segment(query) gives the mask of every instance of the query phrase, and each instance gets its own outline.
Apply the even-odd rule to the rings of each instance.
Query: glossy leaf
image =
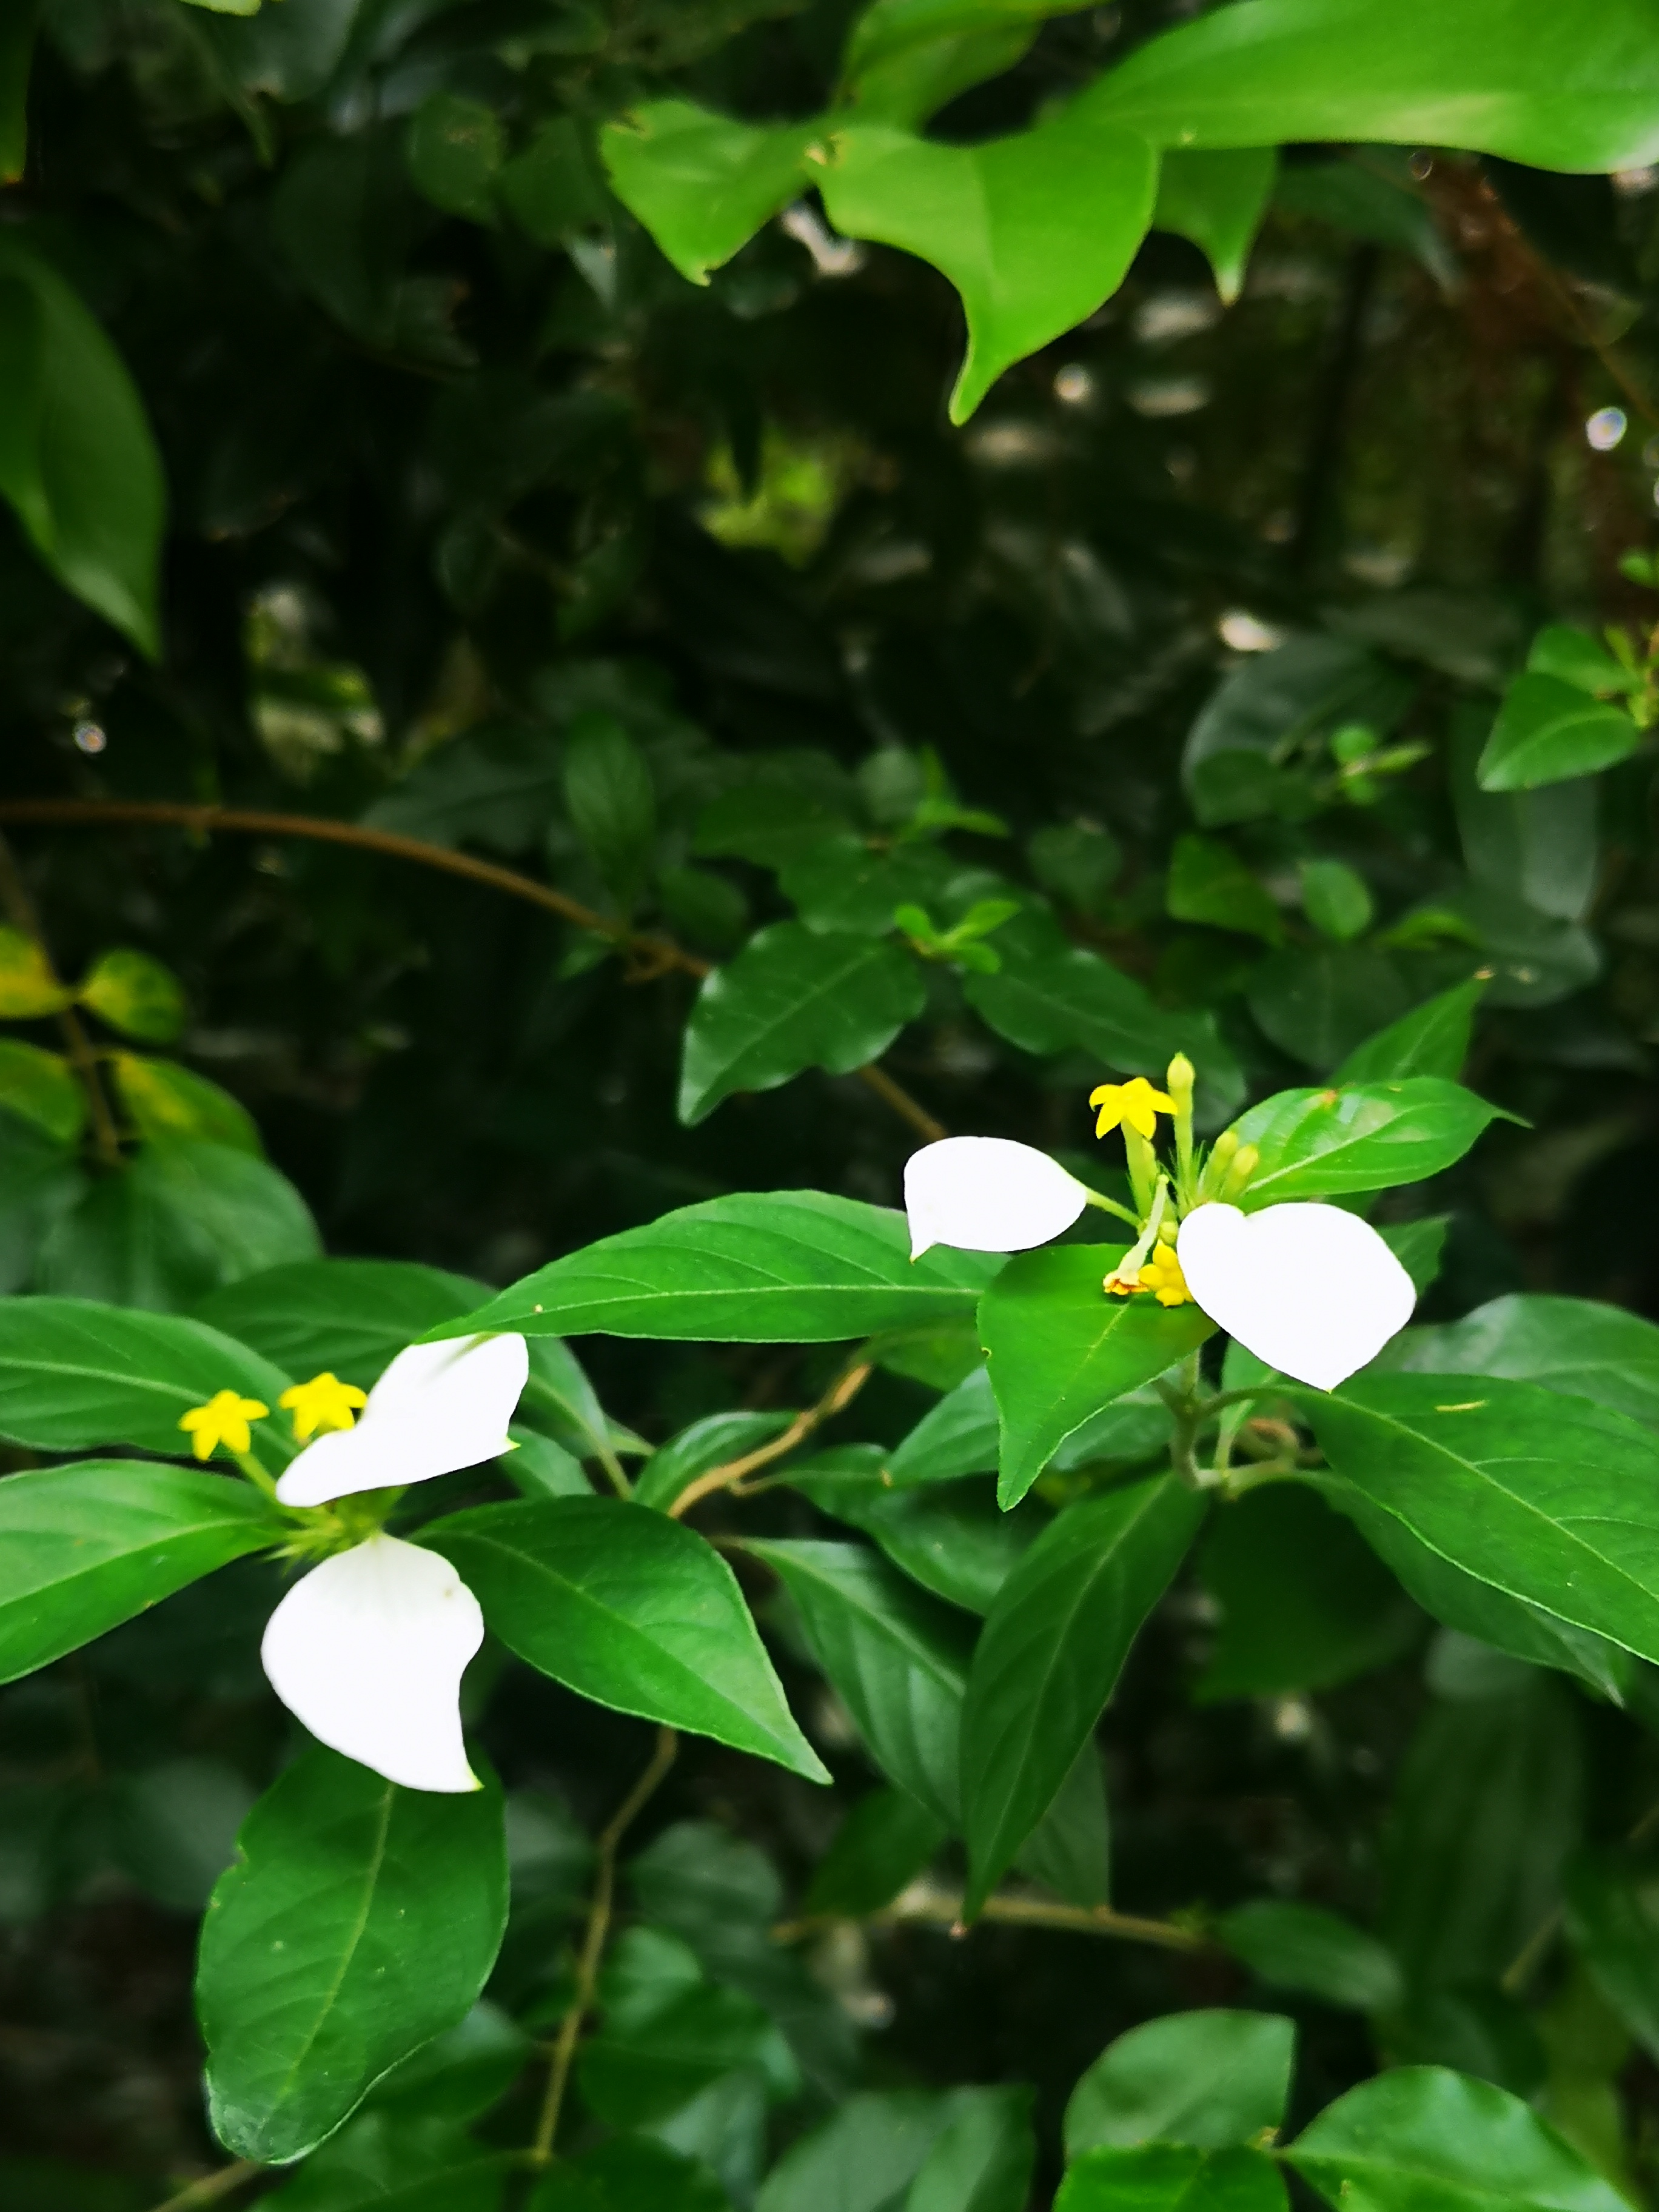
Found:
[[[158,566],[165,512],[165,483],[152,432],[127,371],[100,322],[76,290],[12,228],[0,247],[0,488],[43,562],[64,586],[154,659],[159,653]]]
[[[969,1637],[961,1616],[918,1589],[874,1553],[863,1547],[828,1542],[749,1540],[744,1547],[775,1571],[793,1601],[814,1657],[846,1705],[872,1759],[890,1779],[949,1828],[959,1820],[958,1752],[962,1699],[968,1676]]]
[[[815,932],[799,923],[784,921],[762,931],[730,962],[704,981],[686,1030],[678,1105],[681,1121],[694,1127],[734,1092],[773,1090],[810,1066],[843,1075],[880,1055],[924,1005],[925,990],[916,963],[897,944],[884,939]]]
[[[1378,1358],[1379,1371],[1499,1376],[1531,1382],[1601,1405],[1659,1430],[1659,1327],[1634,1313],[1596,1301],[1517,1292],[1491,1301],[1455,1322],[1416,1327],[1401,1333]]]
[[[807,151],[823,133],[822,121],[754,127],[679,99],[645,103],[600,132],[601,152],[615,192],[652,234],[671,263],[694,283],[706,284],[711,270],[728,260],[769,217],[799,196],[814,177],[806,164]]]
[[[46,1665],[222,1565],[283,1540],[286,1526],[250,1486],[216,1474],[131,1461],[91,1462],[13,1474],[0,1483],[0,1680],[9,1680]]]
[[[945,144],[872,122],[836,128],[828,141],[831,163],[816,178],[832,222],[845,234],[903,248],[939,267],[961,294],[968,321],[969,348],[949,403],[951,422],[965,422],[1006,368],[1081,322],[1117,289],[1149,225],[1156,191],[1157,161],[1143,137],[1078,122],[1065,110],[1027,131],[972,146]]]
[[[997,1470],[1000,1433],[999,1419],[988,1368],[980,1365],[960,1383],[946,1393],[885,1458],[885,1471],[894,1488],[902,1489]]]
[[[1145,1296],[1110,1297],[1100,1288],[1104,1273],[1123,1254],[1121,1246],[1057,1246],[1016,1255],[988,1291],[980,1308],[980,1325],[1001,1423],[999,1500],[1006,1507],[1018,1503],[1064,1442],[1106,1405],[1158,1376],[1191,1352],[1212,1333],[1213,1324],[1192,1304],[1165,1309]]]
[[[1659,1590],[1651,1566],[1654,1528],[1659,1524],[1659,1441],[1626,1418],[1528,1384],[1487,1378],[1465,1383],[1416,1375],[1356,1378],[1334,1396],[1294,1390],[1331,1464],[1378,1510],[1400,1522],[1419,1541],[1482,1582],[1651,1658],[1659,1658]]]
[[[1337,1086],[1382,1085],[1425,1075],[1455,1082],[1460,1078],[1468,1053],[1474,1016],[1486,986],[1478,976],[1426,1000],[1353,1049],[1332,1074]]]
[[[1142,131],[1160,146],[1211,148],[1353,141],[1462,147],[1541,167],[1601,172],[1641,165],[1659,154],[1654,93],[1659,85],[1647,11],[1639,0],[1603,0],[1575,19],[1540,17],[1524,0],[1469,0],[1450,15],[1424,0],[1375,11],[1331,0],[1266,0],[1239,15],[1220,14],[1155,38],[1085,94],[1078,106],[1097,121]]]
[[[1499,1111],[1459,1085],[1424,1075],[1342,1089],[1283,1091],[1254,1107],[1234,1124],[1240,1143],[1257,1146],[1261,1159],[1239,1203],[1247,1212],[1284,1200],[1340,1195],[1384,1188],[1425,1179],[1454,1163],[1469,1150]]]
[[[816,1781],[828,1777],[796,1726],[728,1565],[701,1537],[661,1514],[618,1500],[594,1497],[485,1505],[426,1525],[421,1541],[450,1560],[478,1599],[493,1632],[527,1662],[598,1703],[734,1745]]]
[[[962,1734],[963,1804],[971,1870],[968,1910],[982,1901],[1045,1814],[1095,1727],[1138,1630],[1181,1563],[1203,1517],[1203,1502],[1168,1475],[1073,1504],[1053,1522],[1008,1576],[991,1610],[969,1673]]]
[[[787,1480],[823,1512],[863,1531],[913,1580],[955,1605],[981,1614],[988,1610],[1009,1572],[1042,1528],[1046,1516],[1035,1504],[1005,1512],[999,1508],[988,1484],[969,1480],[908,1491],[897,1489],[888,1480],[880,1448],[853,1446],[818,1455],[788,1470]]]
[[[1249,252],[1272,196],[1279,158],[1273,148],[1205,152],[1171,148],[1163,154],[1152,227],[1186,237],[1209,258],[1222,301],[1231,305],[1242,293]]]
[[[1312,1905],[1280,1899],[1264,1899],[1237,1907],[1222,1916],[1216,1927],[1219,1941],[1270,1987],[1308,1994],[1331,2004],[1368,2013],[1390,2012],[1403,2001],[1404,1985],[1399,1966],[1385,1945],[1340,1916]]]
[[[65,1147],[75,1145],[84,1127],[88,1109],[86,1092],[63,1056],[15,1039],[0,1039],[0,1107],[36,1127],[56,1143]]]
[[[501,1795],[494,1785],[461,1796],[404,1790],[336,1753],[314,1746],[286,1770],[251,1814],[240,1838],[238,1861],[216,1886],[204,1926],[197,1994],[208,2055],[208,2107],[216,2134],[233,2154],[276,2165],[298,2158],[332,2132],[389,2069],[469,2012],[493,1964],[506,1922],[507,1874]]]
[[[39,1296],[0,1303],[0,1436],[35,1449],[65,1453],[118,1442],[169,1455],[188,1455],[189,1442],[179,1428],[181,1416],[225,1388],[275,1407],[290,1377],[242,1345],[198,1322],[70,1299]],[[254,1423],[255,1449],[277,1468],[292,1455],[284,1421]]]
[[[473,1311],[487,1286],[465,1278],[413,1263],[330,1258],[271,1267],[215,1290],[195,1310],[196,1318],[241,1340],[292,1376],[305,1379],[325,1370],[367,1390],[398,1351],[445,1321]]]
[[[1291,2021],[1272,2014],[1208,2009],[1175,2014],[1149,2022],[1117,2038],[1080,2078],[1066,2108],[1065,2145],[1069,2160],[1103,2146],[1129,2148],[1155,2142],[1187,2144],[1205,2149],[1227,2148],[1268,2137],[1282,2125],[1289,2095],[1295,2031]]]
[[[1037,2153],[1030,2115],[1034,2093],[1029,2087],[1015,2086],[958,2091],[954,2116],[934,2142],[903,2201],[903,2212],[1024,2212]]]
[[[726,1196],[680,1210],[644,1227],[605,1239],[523,1279],[459,1324],[429,1332],[435,1336],[519,1328],[526,1334],[601,1334],[664,1339],[758,1342],[838,1341],[971,1313],[983,1287],[1002,1265],[1000,1258],[937,1248],[913,1264],[903,1214],[820,1193],[805,1191]]]
[[[1212,2150],[1161,2143],[1134,2148],[1096,2148],[1071,2166],[1055,2200],[1055,2212],[1283,2212],[1288,2202],[1283,2180],[1273,2160],[1258,2149],[1242,2148]]]
[[[1468,2212],[1496,2198],[1510,2205],[1548,2208],[1553,2212],[1618,2212],[1626,2200],[1524,2102],[1498,2087],[1437,2067],[1406,2067],[1384,2073],[1349,2092],[1320,2113],[1291,2148],[1288,2161],[1332,2204],[1350,2212],[1396,2212],[1400,2206],[1431,2200],[1447,2212]]]
[[[1641,741],[1642,731],[1622,708],[1589,697],[1581,687],[1551,674],[1525,673],[1510,685],[1478,766],[1480,787],[1492,793],[1525,790],[1595,774],[1627,757]]]

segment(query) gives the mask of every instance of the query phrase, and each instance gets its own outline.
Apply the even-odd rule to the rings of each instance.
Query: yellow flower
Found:
[[[306,1383],[293,1385],[279,1397],[280,1407],[291,1412],[295,1438],[303,1443],[319,1431],[349,1431],[355,1425],[356,1411],[367,1404],[367,1395],[357,1387],[342,1382],[331,1372],[321,1373]]]
[[[222,1443],[234,1453],[248,1452],[252,1444],[250,1421],[266,1416],[270,1409],[260,1401],[241,1397],[236,1391],[228,1389],[218,1391],[210,1401],[186,1413],[179,1421],[179,1428],[191,1435],[193,1453],[198,1460],[207,1461]]]
[[[1158,1113],[1175,1114],[1175,1101],[1164,1092],[1155,1090],[1146,1078],[1138,1076],[1121,1085],[1102,1085],[1090,1095],[1089,1104],[1097,1109],[1097,1138],[1103,1138],[1122,1123],[1149,1141],[1155,1136]]]
[[[1110,1294],[1127,1296],[1137,1291],[1152,1291],[1160,1304],[1167,1308],[1192,1301],[1192,1294],[1187,1285],[1174,1247],[1159,1242],[1132,1276],[1119,1268],[1103,1279],[1103,1288]]]

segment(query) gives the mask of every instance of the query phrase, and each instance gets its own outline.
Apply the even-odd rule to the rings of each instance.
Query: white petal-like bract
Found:
[[[966,1135],[936,1141],[910,1157],[904,1170],[904,1189],[914,1260],[936,1244],[975,1251],[1014,1252],[1044,1244],[1072,1224],[1087,1205],[1086,1189],[1046,1153],[1012,1140]]]
[[[1182,1221],[1176,1247],[1181,1267],[1194,1298],[1214,1322],[1275,1370],[1319,1389],[1330,1390],[1370,1360],[1409,1320],[1418,1297],[1409,1275],[1375,1229],[1358,1217],[1330,1205],[1285,1202],[1250,1215],[1219,1202],[1202,1205]]]
[[[479,1787],[467,1762],[458,1698],[464,1669],[483,1640],[483,1622],[478,1603],[447,1561],[434,1553],[380,1533],[319,1565],[287,1592],[269,1620],[260,1650],[264,1670],[279,1698],[320,1741],[404,1787],[451,1794]]]
[[[510,1447],[507,1425],[528,1376],[528,1352],[523,1335],[512,1333],[411,1345],[396,1357],[374,1387],[354,1428],[321,1435],[299,1455],[277,1483],[276,1498],[285,1505],[313,1506],[345,1495],[426,1480],[495,1457]]]

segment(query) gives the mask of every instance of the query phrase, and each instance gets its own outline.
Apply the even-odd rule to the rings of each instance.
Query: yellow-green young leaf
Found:
[[[117,949],[100,957],[76,994],[80,1003],[121,1033],[148,1042],[167,1043],[179,1035],[187,1012],[182,988],[171,971],[149,956],[132,949]]]
[[[0,23],[0,183],[12,183],[22,177],[27,156],[27,98],[33,45],[40,9],[40,0],[12,0],[4,21]]]
[[[1499,155],[1534,167],[1599,173],[1642,166],[1659,156],[1659,49],[1650,0],[1587,0],[1574,8],[1540,8],[1535,0],[1255,0],[1248,6],[1224,8],[1149,42],[1083,95],[1079,106],[1094,122],[1140,131],[1159,145],[1211,149],[1349,141],[1456,147]]]
[[[138,1136],[148,1141],[179,1137],[206,1139],[263,1158],[264,1150],[256,1125],[241,1104],[224,1089],[175,1062],[118,1052],[109,1062],[122,1104]]]
[[[736,121],[682,100],[647,103],[600,132],[601,155],[617,195],[651,234],[667,258],[693,283],[707,283],[709,271],[729,259],[772,215],[796,198],[817,174],[807,167],[807,150],[823,134],[821,120],[757,127]]]
[[[201,8],[211,12],[237,16],[250,16],[258,14],[263,0],[185,0],[185,3]]]
[[[65,1060],[60,1055],[14,1039],[0,1039],[0,1107],[38,1127],[64,1146],[74,1145],[84,1127],[88,1108],[86,1093]]]
[[[1210,260],[1221,300],[1231,305],[1242,291],[1250,250],[1271,198],[1278,167],[1277,150],[1270,147],[1206,151],[1171,149],[1163,155],[1152,227],[1189,239]]]
[[[12,505],[40,558],[65,587],[105,617],[152,659],[159,655],[159,559],[167,495],[160,458],[142,404],[122,362],[97,319],[75,290],[12,232],[0,236],[0,494]]]
[[[1642,732],[1622,707],[1595,699],[1578,685],[1553,674],[1527,672],[1516,678],[1509,689],[1476,769],[1480,787],[1488,793],[1528,790],[1595,773],[1626,757],[1642,740]]]
[[[8,925],[0,925],[0,1020],[31,1019],[58,1012],[73,1002],[74,994],[59,982],[41,946],[24,932]]]
[[[951,421],[965,422],[1005,368],[1083,322],[1120,285],[1151,221],[1157,182],[1157,158],[1144,137],[1080,119],[1074,107],[1015,136],[973,146],[945,145],[878,124],[849,124],[832,134],[830,163],[817,179],[830,218],[845,233],[911,251],[942,270],[962,296],[968,323],[968,349],[951,399]]]
[[[495,183],[505,151],[502,128],[494,111],[480,101],[441,89],[428,95],[410,118],[404,150],[411,179],[423,197],[444,211],[488,224],[495,220]]]

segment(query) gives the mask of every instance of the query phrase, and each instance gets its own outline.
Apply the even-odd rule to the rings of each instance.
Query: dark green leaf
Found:
[[[1123,1254],[1121,1247],[1077,1244],[1018,1254],[981,1302],[980,1325],[1002,1424],[999,1502],[1008,1507],[1018,1502],[1062,1443],[1103,1407],[1176,1364],[1212,1334],[1212,1325],[1194,1304],[1164,1309],[1147,1297],[1109,1296],[1101,1288],[1103,1274]]]
[[[560,2195],[556,2177],[544,2182],[529,2201],[528,2212],[729,2212],[729,2199],[712,2172],[704,2166],[648,2137],[622,2136],[583,2154],[571,2171],[579,2177],[586,2192],[574,2203]]]
[[[896,1490],[956,1479],[975,1474],[996,1472],[999,1450],[1000,1425],[988,1368],[981,1366],[943,1397],[886,1457],[884,1468]]]
[[[678,99],[645,103],[601,131],[600,147],[613,189],[680,272],[696,284],[705,284],[710,270],[728,260],[769,216],[797,198],[815,177],[806,166],[807,151],[823,135],[822,121],[756,128]]]
[[[1009,1572],[1043,1526],[1045,1516],[1038,1508],[1023,1505],[1006,1513],[999,1508],[988,1484],[970,1480],[908,1491],[896,1488],[885,1477],[880,1447],[852,1447],[820,1455],[789,1469],[788,1480],[822,1510],[865,1532],[910,1578],[952,1603],[981,1614],[988,1610]]]
[[[1326,937],[1343,944],[1364,935],[1375,919],[1375,902],[1365,879],[1344,862],[1330,859],[1304,860],[1300,871],[1304,908],[1310,923]]]
[[[1267,1037],[1297,1059],[1320,1070],[1333,1066],[1379,1026],[1390,1023],[1406,1008],[1408,994],[1397,968],[1386,954],[1369,946],[1328,943],[1285,948],[1252,972],[1246,992],[1250,1011]]]
[[[1596,773],[1628,756],[1641,741],[1642,732],[1623,708],[1592,699],[1578,686],[1552,674],[1524,673],[1510,685],[1476,771],[1482,788],[1493,793],[1527,790]]]
[[[1659,1885],[1652,1860],[1644,1854],[1628,1851],[1584,1853],[1569,1866],[1565,1888],[1567,1928],[1574,1945],[1605,1997],[1650,2057],[1659,2057]]]
[[[1024,2086],[957,2091],[954,2116],[933,2143],[904,2198],[904,2212],[1024,2212],[1036,2154],[1036,2144],[1030,2114],[1035,2092]]]
[[[815,1191],[736,1194],[693,1206],[603,1241],[527,1277],[457,1326],[431,1334],[450,1335],[490,1330],[753,1342],[840,1341],[971,1313],[981,1292],[1002,1264],[1000,1256],[957,1253],[939,1246],[912,1264],[903,1215]]]
[[[369,1389],[397,1352],[443,1321],[473,1311],[488,1286],[457,1275],[408,1262],[320,1259],[266,1269],[210,1292],[195,1310],[195,1318],[241,1340],[290,1376],[304,1378],[328,1370],[360,1388]]]
[[[1492,711],[1472,706],[1453,720],[1449,752],[1450,782],[1458,828],[1470,874],[1489,897],[1485,908],[1460,901],[1462,910],[1495,950],[1504,950],[1510,938],[1519,940],[1521,921],[1528,915],[1573,923],[1583,917],[1599,874],[1596,787],[1583,780],[1532,791],[1488,792],[1478,782],[1478,765],[1492,726]],[[1492,933],[1499,925],[1504,945]],[[1496,1001],[1508,1002],[1501,988]]]
[[[9,1680],[46,1665],[222,1565],[281,1540],[286,1528],[256,1491],[242,1482],[201,1471],[135,1462],[92,1462],[11,1475],[0,1481],[0,1680]]]
[[[661,1993],[653,2004],[620,2014],[600,1993],[606,2016],[599,2033],[584,2046],[579,2071],[583,2100],[593,2115],[615,2127],[639,2127],[661,2121],[685,2106],[691,2098],[730,2071],[761,2068],[778,2032],[763,2008],[735,1990],[698,1981],[691,1987]]]
[[[441,210],[489,224],[495,217],[495,182],[506,151],[501,124],[494,111],[481,101],[441,89],[428,94],[410,119],[405,153],[411,178],[422,195]]]
[[[452,2119],[377,2111],[367,2113],[318,2153],[272,2199],[286,2212],[499,2212],[513,2163],[510,2154],[486,2148],[463,2134]]]
[[[1335,1070],[1331,1079],[1336,1085],[1375,1085],[1425,1076],[1456,1081],[1468,1056],[1474,1016],[1486,986],[1479,976],[1427,1000],[1354,1048]]]
[[[405,1790],[321,1747],[312,1747],[281,1777],[251,1814],[240,1841],[238,1863],[217,1885],[204,1928],[197,1991],[208,2057],[209,2109],[216,2134],[234,2154],[277,2165],[303,2155],[336,2129],[379,2078],[423,2043],[462,2019],[477,1997],[499,1948],[507,1911],[507,1873],[499,1790],[456,1796]]]
[[[576,716],[566,741],[563,787],[568,816],[612,893],[624,907],[631,903],[642,886],[648,870],[656,824],[656,795],[649,765],[634,738],[613,715],[591,711]]]
[[[964,1820],[972,1869],[968,1909],[976,1910],[1048,1808],[1096,1725],[1136,1633],[1181,1562],[1203,1516],[1203,1502],[1168,1475],[1073,1504],[1059,1516],[1012,1571],[997,1597],[974,1656],[963,1720],[962,1771]]]
[[[1271,198],[1278,165],[1276,150],[1271,148],[1203,152],[1172,148],[1163,154],[1152,227],[1188,238],[1210,260],[1221,300],[1231,305],[1241,294],[1250,249]]]
[[[1087,1908],[1105,1905],[1110,1899],[1110,1824],[1101,1753],[1092,1736],[1083,1747],[1040,1823],[1020,1847],[1015,1863],[1020,1872],[1043,1884],[1066,1902]]]
[[[1453,1082],[1421,1076],[1344,1088],[1283,1091],[1254,1107],[1234,1125],[1241,1144],[1257,1146],[1260,1158],[1241,1202],[1247,1212],[1287,1200],[1326,1197],[1385,1188],[1426,1179],[1464,1156],[1499,1111]]]
[[[232,1863],[238,1833],[255,1796],[241,1773],[222,1759],[186,1755],[167,1759],[118,1780],[113,1795],[115,1849],[123,1869],[146,1894],[173,1911],[198,1916],[219,1877]]]
[[[1212,2010],[1179,2013],[1149,2022],[1117,2038],[1080,2078],[1066,2108],[1065,2140],[1068,2160],[1103,2146],[1130,2148],[1154,2142],[1189,2144],[1204,2149],[1221,2149],[1269,2138],[1283,2124],[1290,2088],[1295,2031],[1291,2021],[1271,2014]]]
[[[895,2212],[935,2142],[957,2114],[965,2092],[941,2094],[922,2091],[864,2093],[850,2099],[827,2121],[791,2148],[765,2181],[757,2202],[756,2212]]]
[[[1420,1297],[1438,1278],[1452,1218],[1447,1213],[1403,1223],[1381,1224],[1378,1234],[1402,1265]]]
[[[862,1547],[824,1542],[750,1541],[744,1547],[775,1570],[795,1605],[813,1656],[847,1705],[873,1759],[888,1778],[947,1826],[957,1826],[959,1802],[958,1749],[962,1699],[968,1674],[968,1638],[961,1616],[920,1591],[874,1553]]]
[[[667,1441],[646,1461],[635,1480],[634,1497],[639,1504],[665,1509],[696,1477],[742,1457],[777,1437],[796,1417],[790,1413],[727,1412],[706,1416]]]
[[[1285,930],[1279,909],[1267,890],[1228,846],[1218,840],[1190,833],[1177,837],[1172,852],[1166,894],[1166,908],[1172,918],[1257,936],[1275,945],[1282,942]]]
[[[860,1918],[880,1911],[929,1864],[946,1837],[947,1829],[910,1796],[893,1788],[866,1794],[848,1815],[815,1870],[803,1905],[806,1914],[840,1914]]]
[[[458,2023],[410,2055],[379,2081],[368,2100],[375,2110],[390,2109],[408,2116],[450,2122],[470,2120],[500,2101],[534,2055],[532,2038],[494,2003],[481,2001]],[[514,1886],[520,1881],[519,1855],[512,1833],[512,1810],[508,1807],[509,1854]]]
[[[478,1598],[491,1628],[519,1656],[595,1702],[732,1744],[817,1781],[828,1776],[796,1727],[728,1565],[701,1537],[664,1515],[619,1500],[593,1497],[484,1505],[425,1526],[421,1541],[448,1558]]]
[[[1216,1927],[1220,1942],[1271,1987],[1309,1994],[1331,2004],[1369,2013],[1389,2012],[1401,2003],[1405,1990],[1399,1966],[1388,1949],[1374,1937],[1339,1916],[1317,1907],[1288,1901],[1265,1899],[1240,1906],[1222,1916]]]
[[[1153,2144],[1137,2148],[1100,2148],[1089,2152],[1071,2166],[1055,2201],[1055,2212],[1283,2212],[1287,2202],[1285,2185],[1273,2160],[1259,2150],[1244,2147],[1207,2151],[1182,2145]]]

